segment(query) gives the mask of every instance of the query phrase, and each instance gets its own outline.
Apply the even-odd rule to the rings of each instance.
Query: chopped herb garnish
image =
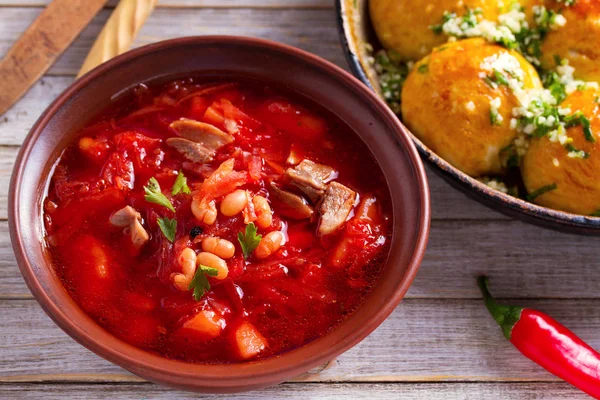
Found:
[[[590,216],[599,217],[600,217],[600,209],[594,212],[595,213],[590,214]]]
[[[439,35],[443,33],[444,33],[444,25],[448,22],[452,20],[458,16],[454,13],[451,13],[447,11],[445,11],[442,17],[440,24],[434,25],[432,25],[429,27],[435,34]]]
[[[545,87],[550,91],[552,95],[556,100],[556,102],[560,104],[567,96],[565,85],[561,81],[559,76],[556,72],[552,71],[545,74],[543,78],[544,87]]]
[[[404,82],[409,73],[408,63],[402,61],[399,53],[392,51],[381,50],[375,54],[375,66],[378,76],[382,94],[387,103],[395,113],[400,113],[401,105],[401,93]]]
[[[567,128],[579,125],[581,125],[583,129],[583,133],[586,140],[593,143],[596,141],[595,137],[591,129],[591,125],[589,120],[580,110],[572,115],[568,116],[564,118],[565,127]]]
[[[197,226],[196,226],[192,228],[190,232],[190,238],[193,239],[199,235],[202,234],[203,231],[201,227]]]
[[[547,185],[540,188],[532,192],[526,196],[527,201],[532,201],[536,198],[550,191],[557,189],[557,185],[558,184],[554,183],[553,184]]]
[[[173,242],[175,237],[176,232],[177,222],[175,218],[171,219],[164,217],[166,218],[158,218],[157,221],[158,225],[162,232],[165,237],[171,242]]]
[[[490,121],[491,125],[496,126],[500,126],[502,125],[502,121],[499,114],[497,109],[493,108],[491,108],[490,111]]]
[[[509,83],[505,76],[496,69],[493,70],[494,76],[495,82],[496,82],[501,85],[509,86]]]
[[[144,187],[145,195],[144,197],[146,201],[163,206],[174,212],[176,212],[171,202],[161,191],[160,185],[156,179],[153,177],[149,179],[149,180],[146,186]]]
[[[583,132],[585,137],[587,141],[594,143],[596,141],[592,131],[591,129],[590,122],[588,118],[582,115],[581,119],[581,123],[583,128]]]
[[[199,265],[188,287],[189,290],[193,290],[193,298],[198,301],[209,291],[211,287],[208,281],[207,275],[213,277],[218,275],[218,269],[208,267],[203,265]]]
[[[427,73],[429,71],[429,67],[428,64],[423,64],[418,67],[418,72],[424,74],[422,73]]]
[[[589,158],[590,154],[582,150],[576,149],[573,145],[569,143],[565,147],[569,152],[568,156],[572,158],[578,158],[585,159]]]
[[[501,72],[494,68],[491,76],[487,76],[483,78],[486,84],[492,88],[495,89],[502,85],[507,86],[511,86],[506,76]],[[505,71],[514,78],[517,79],[511,71]]]
[[[187,179],[181,170],[180,170],[174,183],[172,189],[172,195],[174,196],[180,193],[189,194],[191,193],[191,191],[187,184]]]
[[[238,240],[241,246],[244,258],[247,259],[257,246],[262,238],[263,235],[257,234],[257,227],[253,224],[255,223],[251,223],[246,226],[245,233],[239,232],[238,235]]]

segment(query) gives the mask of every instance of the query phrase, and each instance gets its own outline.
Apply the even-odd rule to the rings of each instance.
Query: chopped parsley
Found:
[[[516,2],[514,2],[510,11],[498,17],[498,23],[483,19],[481,8],[471,9],[467,7],[465,16],[459,16],[455,13],[445,12],[439,24],[429,26],[435,34],[443,34],[460,39],[474,37],[482,37],[492,43],[497,43],[509,49],[517,50],[529,61],[536,66],[540,66],[541,44],[548,32],[564,25],[567,20],[559,13],[542,6],[533,6],[535,26],[530,28],[523,7]]]
[[[174,183],[172,189],[172,195],[174,196],[180,193],[189,194],[192,192],[187,184],[187,179],[181,170],[180,170]]]
[[[595,212],[590,214],[590,216],[599,217],[600,217],[600,209],[596,211]]]
[[[408,63],[402,61],[398,53],[392,50],[381,50],[375,54],[375,68],[378,75],[380,85],[382,94],[387,103],[395,113],[400,113],[401,95],[403,85],[405,80],[409,73]]]
[[[589,153],[586,152],[582,150],[576,149],[573,145],[569,143],[565,147],[569,153],[568,152],[568,157],[571,158],[578,158],[585,159],[589,158]]]
[[[483,78],[484,82],[493,89],[497,89],[501,85],[505,86],[510,87],[508,77],[494,67],[492,74]],[[506,73],[512,76],[515,73],[507,70]]]
[[[253,222],[247,225],[244,233],[240,232],[238,234],[238,240],[241,246],[244,258],[247,259],[257,246],[262,238],[263,235],[257,234],[257,228]]]
[[[158,218],[157,221],[159,227],[165,237],[171,242],[173,242],[175,237],[176,232],[177,222],[175,218],[171,219],[164,217],[166,218]]]
[[[428,64],[423,64],[418,67],[418,72],[424,74],[422,73],[427,73],[429,71],[429,67]]]
[[[557,185],[558,184],[554,183],[553,184],[547,185],[540,188],[532,192],[526,196],[527,201],[532,201],[538,197],[550,191],[557,189]]]
[[[491,108],[490,111],[490,121],[491,125],[496,126],[502,126],[502,118],[499,114],[497,109],[493,108]]]
[[[490,101],[490,122],[492,126],[502,126],[503,119],[502,115],[499,114],[499,109],[501,105],[501,99],[498,97]]]
[[[565,85],[562,82],[560,77],[557,72],[553,71],[547,71],[543,76],[543,83],[544,87],[548,89],[552,95],[556,100],[557,103],[561,103],[567,96]]]
[[[163,206],[174,212],[176,212],[172,204],[168,198],[162,193],[160,186],[157,180],[153,177],[149,179],[149,180],[146,186],[144,187],[145,195],[144,197],[146,201]]]
[[[575,126],[581,125],[583,129],[583,133],[586,140],[593,143],[596,141],[595,137],[591,129],[591,124],[589,120],[581,111],[577,111],[577,112],[570,116],[564,118],[565,127],[567,128]]]
[[[214,277],[218,275],[218,269],[208,267],[203,265],[199,265],[189,285],[188,289],[193,291],[193,298],[198,301],[209,291],[211,287],[207,277],[208,276]]]

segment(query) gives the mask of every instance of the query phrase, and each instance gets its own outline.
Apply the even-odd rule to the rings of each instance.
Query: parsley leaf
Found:
[[[530,201],[534,201],[533,200],[541,195],[553,190],[557,189],[557,185],[558,184],[554,183],[553,184],[544,186],[532,192],[526,196],[526,200]]]
[[[173,242],[175,237],[176,232],[177,222],[175,218],[171,219],[164,217],[166,218],[158,218],[157,221],[159,227],[166,238],[171,242]]]
[[[171,202],[161,191],[160,185],[156,179],[153,177],[149,179],[149,180],[146,186],[144,187],[145,195],[144,197],[146,201],[160,205],[165,207],[174,212],[176,212]]]
[[[187,179],[183,173],[182,170],[180,170],[174,183],[172,189],[172,195],[174,196],[180,193],[189,194],[192,192],[187,184]]]
[[[263,235],[257,234],[257,227],[253,224],[255,223],[251,223],[246,226],[245,233],[239,232],[238,235],[238,240],[242,248],[244,259],[247,259],[254,250],[258,245]]]
[[[423,64],[418,67],[418,72],[422,74],[425,73],[427,73],[429,71],[429,67],[428,64]]]
[[[203,295],[209,291],[211,287],[208,281],[207,276],[215,277],[219,274],[217,269],[208,267],[203,265],[199,265],[188,287],[189,291],[193,289],[193,298],[197,301],[199,301]]]

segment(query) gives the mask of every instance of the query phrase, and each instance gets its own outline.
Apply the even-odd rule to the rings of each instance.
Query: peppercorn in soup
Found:
[[[267,357],[302,345],[328,332],[355,310],[379,278],[391,236],[390,196],[382,173],[366,147],[345,124],[316,105],[271,88],[247,82],[203,82],[187,78],[151,87],[141,85],[89,122],[63,154],[53,174],[44,207],[46,240],[57,274],[78,305],[109,332],[132,345],[170,358],[199,363],[229,363]]]

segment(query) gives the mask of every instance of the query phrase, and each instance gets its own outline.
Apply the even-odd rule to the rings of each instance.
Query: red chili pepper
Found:
[[[570,383],[595,398],[600,400],[600,354],[584,342],[568,329],[546,314],[532,309],[513,306],[500,305],[496,303],[487,288],[487,277],[478,277],[478,284],[483,295],[487,309],[501,327],[506,338],[524,355],[558,377]]]

